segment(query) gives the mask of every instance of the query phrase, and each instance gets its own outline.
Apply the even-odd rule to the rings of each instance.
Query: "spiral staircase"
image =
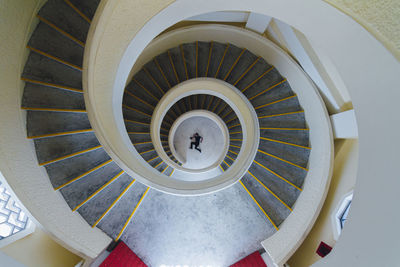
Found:
[[[229,132],[228,150],[218,167],[220,173],[229,169],[236,161],[245,141],[239,116],[226,101],[212,94],[194,94],[184,97],[173,103],[162,119],[159,136],[164,151],[159,151],[154,147],[151,132],[152,115],[163,96],[176,86],[189,80],[204,79],[217,80],[234,86],[248,99],[257,114],[260,132],[256,155],[246,173],[233,187],[248,197],[239,200],[250,204],[265,222],[269,236],[275,232],[294,209],[295,203],[301,192],[308,170],[310,150],[309,131],[303,110],[296,95],[292,90],[289,83],[276,68],[244,47],[238,47],[230,43],[196,41],[191,43],[183,43],[156,56],[135,73],[125,89],[122,106],[126,130],[135,149],[146,163],[163,175],[174,178],[174,171],[185,165],[172,152],[169,136],[173,123],[185,113],[196,110],[206,110],[212,112],[224,122]],[[84,47],[89,27],[99,1],[49,0],[38,13],[39,22],[27,46],[31,50],[22,75],[22,80],[26,82],[22,100],[22,108],[27,111],[26,119],[28,138],[33,140],[39,165],[44,167],[55,190],[59,190],[73,212],[77,212],[93,227],[98,227],[114,240],[131,240],[130,231],[126,231],[129,225],[147,223],[135,218],[135,214],[139,211],[142,203],[147,202],[146,207],[156,207],[164,192],[154,192],[155,197],[148,193],[154,190],[130,177],[105,151],[93,131],[86,111],[82,87],[82,70]],[[165,153],[173,164],[163,158],[160,153]],[[225,189],[214,194],[224,194]]]

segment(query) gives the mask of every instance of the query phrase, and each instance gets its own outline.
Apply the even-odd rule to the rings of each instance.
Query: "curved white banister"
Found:
[[[169,147],[173,156],[182,163],[185,163],[186,160],[176,151],[174,143],[174,138],[177,131],[179,127],[184,121],[194,117],[201,117],[206,118],[214,122],[222,134],[222,145],[223,149],[215,154],[220,154],[220,157],[211,164],[210,165],[200,169],[191,169],[179,166],[179,165],[172,161],[173,166],[177,169],[181,169],[189,173],[198,173],[205,172],[218,167],[226,156],[229,146],[229,132],[227,127],[223,120],[219,116],[214,113],[207,110],[200,110],[195,110],[189,111],[179,116],[172,125],[169,133],[168,138]]]
[[[399,181],[397,164],[400,147],[398,136],[398,107],[400,76],[400,64],[376,39],[350,17],[320,0],[297,1],[283,0],[247,0],[180,1],[116,0],[102,0],[91,26],[89,36],[85,46],[84,83],[87,89],[87,82],[94,83],[96,75],[106,78],[94,85],[106,88],[105,96],[112,97],[111,91],[119,63],[130,41],[138,34],[134,44],[139,52],[161,31],[186,17],[221,10],[244,10],[270,15],[290,24],[305,34],[312,43],[322,49],[330,59],[349,90],[357,116],[360,150],[359,169],[351,213],[339,241],[332,252],[314,266],[395,266],[398,262],[398,242],[400,215],[397,211]],[[99,229],[91,229],[78,214],[68,215],[69,208],[62,197],[54,192],[42,167],[38,167],[32,144],[26,139],[25,120],[20,107],[20,75],[25,58],[22,45],[28,38],[27,29],[31,23],[34,1],[23,5],[18,1],[9,1],[6,12],[11,14],[8,9],[17,10],[20,15],[15,21],[5,16],[5,27],[13,30],[13,39],[6,39],[2,57],[5,77],[2,81],[1,112],[3,116],[1,132],[1,169],[23,203],[44,227],[75,252],[92,257],[108,245],[109,239]],[[277,255],[275,250],[270,252],[274,260],[282,264],[289,255]],[[160,25],[155,24],[147,25],[143,32],[138,31],[156,15]],[[137,60],[137,55],[131,54],[129,59],[123,62],[130,64]],[[170,5],[176,8],[170,12],[162,10]],[[104,114],[113,116],[112,110],[105,110]],[[385,218],[383,227],[377,227],[383,224],[381,218]],[[121,79],[122,86],[127,80]]]
[[[196,78],[180,83],[168,91],[159,102],[153,113],[151,123],[151,135],[154,147],[158,154],[162,159],[170,164],[175,166],[163,149],[159,134],[163,117],[175,102],[190,95],[197,94],[205,94],[214,95],[223,100],[234,110],[241,124],[243,133],[243,143],[238,156],[232,166],[221,175],[212,179],[224,181],[225,186],[231,185],[239,180],[245,173],[251,164],[257,152],[259,141],[259,125],[256,112],[246,97],[235,87],[223,81],[211,78]],[[177,169],[187,171],[177,165]],[[212,192],[208,188],[207,192]]]
[[[328,115],[322,100],[312,82],[297,64],[284,52],[271,42],[259,35],[243,29],[229,26],[206,25],[189,28],[166,35],[172,40],[183,42],[191,38],[197,38],[201,40],[213,40],[221,42],[229,42],[240,47],[245,47],[255,54],[259,55],[275,66],[280,73],[285,77],[298,97],[300,103],[304,109],[306,120],[310,129],[310,141],[312,149],[309,160],[309,171],[303,186],[303,191],[295,204],[294,210],[284,222],[278,232],[262,243],[276,262],[281,262],[291,255],[304,239],[305,235],[311,228],[322,206],[328,188],[332,170],[333,158],[333,139]],[[152,33],[154,37],[169,25],[167,21],[174,17],[176,12],[182,8],[188,8],[188,15],[193,10],[182,2],[176,2],[148,21],[133,38],[126,49],[122,58],[115,56],[114,68],[118,68],[115,79],[103,71],[96,65],[92,65],[93,76],[85,90],[88,94],[86,103],[92,125],[96,133],[104,147],[121,167],[139,180],[148,185],[170,193],[181,194],[196,194],[214,191],[225,187],[231,184],[233,178],[237,180],[241,177],[231,176],[234,170],[237,174],[244,174],[245,170],[230,168],[217,179],[211,179],[201,182],[188,183],[184,181],[175,181],[171,177],[159,179],[155,171],[151,174],[149,166],[143,166],[137,158],[138,154],[131,144],[123,124],[121,107],[122,99],[122,94],[134,60],[139,57],[145,40],[149,41]],[[116,38],[100,45],[103,52],[112,51],[118,43],[114,43],[119,37],[111,32],[106,32]],[[90,61],[102,61],[102,54],[97,53]],[[113,91],[105,86],[113,81]],[[122,0],[118,3],[123,4],[130,5]],[[137,30],[139,25],[130,25]],[[113,25],[117,21],[109,20]],[[183,36],[190,36],[186,40]],[[108,59],[114,58],[109,55]]]

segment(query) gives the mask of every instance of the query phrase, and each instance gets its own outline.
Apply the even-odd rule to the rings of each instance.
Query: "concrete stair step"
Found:
[[[47,24],[40,22],[37,26],[30,39],[28,43],[28,46],[41,51],[61,60],[79,67],[82,67],[83,59],[83,52],[84,48],[69,38]]]
[[[91,20],[92,20],[96,11],[98,4],[99,6],[100,0],[87,0],[83,1],[79,0],[70,0],[68,1],[72,4],[81,12],[87,17]]]
[[[129,217],[145,192],[147,187],[137,182],[135,182],[129,189],[115,205],[99,223],[97,226],[112,238],[116,239],[121,231],[124,227]]]
[[[123,175],[100,192],[96,196],[89,200],[86,204],[82,206],[77,210],[83,218],[87,221],[89,225],[93,226],[96,222],[107,210],[113,203],[123,192],[133,180],[129,175],[123,173]]]
[[[78,131],[88,129],[92,129],[90,124],[86,113],[62,112],[33,111],[27,110],[27,131],[28,137],[32,137],[51,134],[61,133],[71,131]]]
[[[64,64],[34,52],[31,52],[29,55],[22,74],[22,78],[54,84],[66,87],[74,88],[80,90],[82,89],[82,73],[78,70],[70,67]]]
[[[40,10],[38,14],[39,16],[44,18],[50,22],[76,38],[82,42],[85,43],[90,24],[86,21],[69,5],[63,0],[49,0]]]
[[[83,94],[79,92],[75,92],[52,87],[41,85],[40,84],[26,83],[23,94],[21,107],[26,108],[47,108],[64,109],[68,109],[85,110],[85,105],[84,101]]]

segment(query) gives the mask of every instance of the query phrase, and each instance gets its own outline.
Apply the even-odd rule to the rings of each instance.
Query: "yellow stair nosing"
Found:
[[[83,93],[83,90],[81,89],[74,88],[66,86],[41,81],[28,78],[21,77],[21,80],[27,82],[31,83],[36,84],[47,86],[54,88],[66,90],[81,93]]]
[[[51,22],[44,18],[39,15],[36,15],[39,20],[46,24],[50,27],[59,32],[63,35],[65,36],[82,47],[86,46],[84,45],[86,44],[75,37],[63,30]]]
[[[304,110],[300,110],[300,111],[289,112],[285,113],[275,114],[267,115],[258,117],[259,119],[268,118],[280,116],[290,115],[295,114],[304,113]]]
[[[286,77],[285,79],[284,79],[281,81],[271,86],[263,91],[248,99],[250,101],[259,96],[269,91],[277,86],[278,86],[283,83],[287,81]]]
[[[241,92],[243,93],[248,89],[251,87],[263,77],[272,70],[274,69],[274,66],[272,66],[263,73],[256,79],[244,88]]]
[[[102,145],[100,145],[80,151],[67,155],[51,160],[44,162],[39,164],[39,166],[42,166],[57,162],[62,160],[77,156],[78,155],[86,153],[92,151],[96,150],[102,147]]]
[[[265,104],[255,107],[255,109],[263,108],[264,107],[278,103],[291,99],[295,97],[297,97],[297,96],[295,93],[294,95],[287,97]]]
[[[26,107],[22,107],[20,108],[24,110],[39,111],[57,112],[63,112],[80,113],[85,113],[88,111],[84,110],[72,109],[68,109],[50,108],[40,108]]]
[[[121,177],[125,172],[123,170],[120,172],[111,179],[105,184],[98,189],[83,201],[72,210],[73,212],[77,210],[82,206],[86,204],[87,202],[93,198],[99,193],[103,190],[109,185],[114,182],[117,178]]]
[[[253,162],[265,169],[276,176],[277,177],[294,187],[300,191],[302,191],[302,189],[295,185],[291,182],[278,174],[265,166],[257,161],[255,159]]]
[[[91,22],[91,20],[81,11],[74,5],[68,0],[64,0],[67,4],[68,5],[77,13],[86,21],[90,24]]]
[[[293,211],[291,207],[290,207],[274,193],[273,193],[271,189],[270,189],[256,177],[248,170],[247,172],[262,186],[275,197],[279,201],[287,208],[291,211]]]
[[[228,77],[238,62],[246,50],[244,47],[241,52],[234,62],[226,75],[223,80],[225,81]]]
[[[80,179],[93,172],[110,163],[114,160],[110,159],[105,162],[100,164],[97,166],[93,168],[88,171],[87,171],[80,175],[75,178],[72,179],[66,183],[55,188],[53,189],[56,191],[63,188],[68,185]]]
[[[239,181],[240,183],[247,192],[249,195],[260,209],[268,219],[277,231],[279,230],[279,229],[269,216],[265,211],[254,197],[245,186],[241,180]]]
[[[272,142],[279,143],[292,146],[298,147],[310,150],[312,148],[310,147],[299,145],[292,143],[282,141],[269,138],[264,137],[260,137],[261,140],[269,141]]]
[[[306,171],[308,171],[308,169],[291,162],[279,157],[272,154],[266,152],[262,150],[258,149],[259,152],[263,154],[271,157],[286,163],[296,167],[302,169]]]
[[[34,139],[50,137],[66,135],[75,134],[90,132],[93,132],[93,129],[86,129],[84,130],[80,130],[64,132],[59,133],[49,134],[34,136],[28,136],[28,139]]]
[[[308,128],[281,128],[265,127],[260,127],[260,130],[292,130],[307,131],[310,129]]]
[[[122,197],[131,187],[136,181],[134,178],[128,185],[120,194],[111,204],[106,210],[96,221],[92,226],[93,229],[108,213]]]
[[[131,220],[133,216],[143,200],[150,188],[151,187],[147,187],[147,188],[141,197],[139,201],[135,207],[131,214],[126,221],[123,227],[118,235],[115,240],[118,241],[120,237],[121,237],[127,226]]]
[[[28,45],[26,47],[32,51],[43,56],[51,59],[58,62],[68,66],[77,70],[81,71],[84,70],[80,67],[64,60],[49,54],[40,50],[35,48]]]
[[[219,73],[220,69],[222,65],[228,50],[230,46],[230,43],[228,43],[226,47],[223,55],[219,65],[218,67],[215,75],[214,78],[216,78]]]
[[[236,85],[248,72],[249,71],[253,68],[256,63],[261,59],[260,55],[242,74],[235,82],[233,85],[233,86],[237,86]]]

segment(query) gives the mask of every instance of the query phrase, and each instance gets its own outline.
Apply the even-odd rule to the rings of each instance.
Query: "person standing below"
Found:
[[[203,137],[202,137],[197,133],[194,134],[194,135],[189,138],[192,140],[192,141],[189,148],[192,149],[193,149],[193,145],[194,145],[196,150],[198,150],[201,154],[201,149],[198,147],[201,142],[203,141]]]

